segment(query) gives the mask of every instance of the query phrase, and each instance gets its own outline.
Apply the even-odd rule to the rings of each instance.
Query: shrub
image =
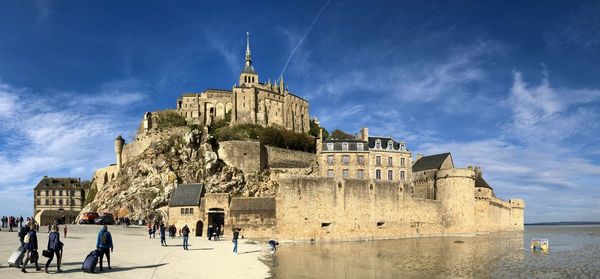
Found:
[[[184,117],[178,114],[177,112],[169,110],[170,111],[165,111],[157,112],[156,115],[156,123],[159,128],[166,128],[177,127],[186,126],[187,122]]]
[[[213,136],[217,141],[240,140],[258,140],[263,144],[283,148],[308,152],[315,152],[315,142],[313,137],[303,133],[298,133],[279,127],[266,127],[250,124],[240,124],[240,125],[221,127],[218,128],[213,131]]]

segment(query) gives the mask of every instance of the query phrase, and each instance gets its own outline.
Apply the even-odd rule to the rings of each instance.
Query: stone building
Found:
[[[355,139],[344,140],[332,139],[322,139],[322,131],[317,141],[317,159],[319,166],[319,172],[322,177],[331,177],[337,180],[346,179],[365,179],[408,182],[410,181],[411,173],[412,157],[411,153],[407,148],[405,142],[399,142],[389,137],[375,137],[369,136],[368,128],[363,128]]]
[[[62,219],[64,216],[64,222],[70,223],[74,221],[82,207],[88,190],[86,185],[82,185],[80,178],[56,178],[44,176],[38,183],[34,189],[34,215],[37,222],[43,225],[50,223],[55,219]]]
[[[232,124],[254,124],[264,126],[278,126],[298,132],[309,132],[309,107],[307,101],[289,91],[281,76],[278,82],[273,83],[269,80],[265,82],[260,82],[259,77],[253,66],[248,35],[244,67],[237,83],[231,90],[215,89],[209,89],[199,93],[187,93],[177,100],[177,112],[184,117],[190,123],[201,125],[207,125],[218,120],[229,118]],[[149,116],[144,119],[151,119]]]
[[[427,156],[418,155],[416,161],[412,167],[412,178],[413,188],[412,190],[415,197],[430,199],[435,199],[436,189],[435,176],[438,171],[452,169],[455,167],[450,153],[444,153]]]

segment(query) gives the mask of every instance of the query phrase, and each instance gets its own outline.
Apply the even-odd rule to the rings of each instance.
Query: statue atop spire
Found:
[[[251,58],[251,54],[249,40],[249,32],[246,32],[247,38],[247,44],[245,60],[246,60],[246,66],[251,66],[252,63]]]

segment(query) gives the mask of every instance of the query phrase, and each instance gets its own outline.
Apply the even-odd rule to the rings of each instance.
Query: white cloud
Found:
[[[135,129],[141,116],[128,114],[138,101],[146,99],[141,90],[129,90],[125,91],[113,90],[103,90],[99,93],[90,95],[69,93],[60,93],[49,96],[40,95],[25,89],[16,88],[5,83],[0,83],[0,100],[11,100],[10,104],[2,102],[6,108],[2,110],[11,112],[0,114],[0,133],[2,137],[0,153],[0,211],[12,214],[29,214],[32,204],[31,191],[41,176],[75,176],[84,178],[90,178],[94,170],[114,162],[113,147],[113,139],[117,134]],[[19,191],[28,197],[27,199],[13,199],[14,194]],[[110,101],[110,92],[120,95],[114,97],[115,101]],[[114,83],[109,83],[104,88],[115,88]]]

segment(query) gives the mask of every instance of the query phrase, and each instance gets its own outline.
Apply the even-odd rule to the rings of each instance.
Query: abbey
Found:
[[[307,101],[291,93],[285,85],[281,76],[278,83],[260,82],[259,77],[253,66],[248,33],[247,40],[245,63],[238,82],[231,90],[213,89],[208,89],[200,93],[187,93],[177,100],[177,111],[190,123],[203,126],[208,125],[215,121],[227,118],[231,120],[231,124],[255,124],[263,126],[278,126],[298,132],[309,132],[309,107]]]

